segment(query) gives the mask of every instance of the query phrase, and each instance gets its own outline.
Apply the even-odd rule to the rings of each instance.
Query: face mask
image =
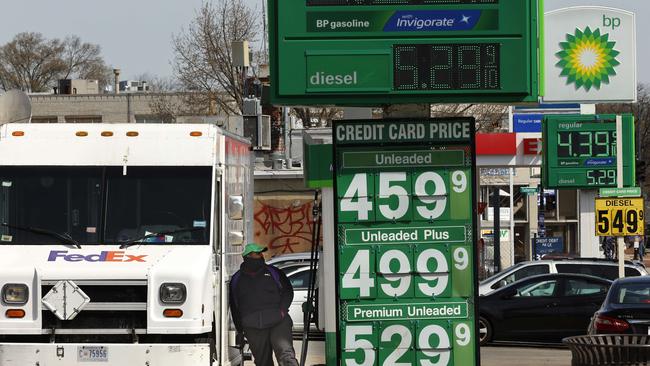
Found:
[[[265,262],[263,258],[252,258],[246,257],[245,256],[244,261],[242,268],[244,271],[251,272],[256,272],[263,268],[265,264]]]

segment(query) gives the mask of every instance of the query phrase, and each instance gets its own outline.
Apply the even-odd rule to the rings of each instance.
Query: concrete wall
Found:
[[[131,94],[105,94],[83,95],[31,95],[33,121],[43,117],[52,117],[50,122],[55,122],[63,123],[82,119],[86,117],[96,117],[101,116],[101,120],[95,120],[91,122],[114,123],[136,122],[136,116],[152,116],[153,112],[150,106],[151,102],[162,96],[162,94],[152,93],[140,94],[135,93]],[[180,93],[171,94],[166,92],[165,97],[180,101],[184,94]]]

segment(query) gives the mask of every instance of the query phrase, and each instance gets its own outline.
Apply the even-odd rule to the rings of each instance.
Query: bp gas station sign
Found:
[[[400,364],[471,365],[476,363],[478,343],[476,339],[474,298],[476,286],[475,255],[473,246],[476,229],[474,223],[474,119],[340,121],[334,125],[334,156],[337,240],[339,339],[339,360],[341,365],[391,365]]]
[[[405,103],[454,102],[510,102],[537,101],[538,91],[537,72],[538,0],[301,0],[295,1],[269,0],[271,87],[271,100],[277,104],[303,104],[371,105]]]

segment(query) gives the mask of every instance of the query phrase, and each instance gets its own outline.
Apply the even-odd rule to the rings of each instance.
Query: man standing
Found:
[[[292,342],[292,321],[288,313],[289,308],[293,299],[293,289],[290,282],[282,271],[271,265],[267,265],[262,254],[267,248],[250,242],[244,249],[242,255],[244,260],[239,270],[232,277],[230,284],[230,304],[233,320],[238,333],[238,344],[242,344],[241,333],[247,339],[254,357],[255,366],[274,366],[272,354],[274,353],[280,366],[298,366]]]

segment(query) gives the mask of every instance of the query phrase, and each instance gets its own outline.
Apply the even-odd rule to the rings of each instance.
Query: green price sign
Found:
[[[454,102],[510,102],[537,101],[538,89],[537,74],[538,0],[299,0],[295,1],[269,0],[270,57],[272,85],[271,98],[275,104],[363,104],[428,103],[432,100]]]
[[[623,170],[624,186],[629,187],[635,185],[635,156],[634,119],[632,115],[623,115],[623,135],[619,138],[616,133],[616,115],[579,115],[571,116],[562,115],[558,116],[546,116],[543,123],[543,142],[544,170],[543,179],[545,188],[564,188],[593,189],[605,187],[617,187],[617,143],[623,143]]]
[[[477,356],[475,295],[476,291],[474,199],[474,180],[473,119],[341,121],[334,126],[337,243],[339,322],[341,339],[337,357],[342,365],[419,365],[429,363],[439,365],[471,365],[476,363]]]

